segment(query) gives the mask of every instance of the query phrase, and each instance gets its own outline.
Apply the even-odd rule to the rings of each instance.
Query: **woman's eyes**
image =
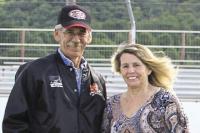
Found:
[[[138,67],[142,65],[136,63],[135,64],[129,65],[122,65],[122,68],[129,68],[130,66],[134,67]]]
[[[123,65],[122,68],[128,68],[128,65]]]

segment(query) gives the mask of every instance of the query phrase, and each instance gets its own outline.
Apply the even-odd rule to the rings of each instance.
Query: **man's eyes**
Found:
[[[66,34],[74,35],[78,35],[82,36],[86,35],[86,31],[84,30],[82,30],[76,33],[73,31],[67,30],[63,32]]]

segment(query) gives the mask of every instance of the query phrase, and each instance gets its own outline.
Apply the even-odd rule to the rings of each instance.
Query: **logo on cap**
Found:
[[[69,12],[69,16],[75,19],[84,19],[85,21],[86,18],[86,14],[83,12],[79,10],[72,10]]]

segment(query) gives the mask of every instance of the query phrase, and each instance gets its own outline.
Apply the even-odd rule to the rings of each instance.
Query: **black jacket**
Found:
[[[63,62],[58,53],[39,59],[28,63],[20,67],[16,75],[16,81],[9,97],[4,116],[3,123],[3,133],[72,133],[100,133],[100,128],[102,120],[102,116],[105,105],[106,100],[106,96],[105,83],[104,79],[88,66],[83,72],[83,82],[81,86],[81,94],[79,95],[77,91],[77,85],[74,70],[70,67],[65,66]],[[92,91],[90,86],[94,83],[98,85],[98,91]]]

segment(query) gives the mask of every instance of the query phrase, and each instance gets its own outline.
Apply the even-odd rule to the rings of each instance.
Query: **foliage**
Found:
[[[146,1],[140,0],[135,0],[132,3],[133,11],[135,18],[137,29],[143,30],[141,29],[170,30],[196,30],[196,28],[200,27],[199,19],[200,17],[199,10],[200,12],[200,6],[197,4],[198,0],[172,0],[168,1],[162,0],[150,0]],[[10,0],[6,1],[4,0],[0,2],[0,17],[1,21],[0,26],[2,28],[52,28],[56,24],[57,16],[59,9],[65,4],[65,0],[46,0],[40,1],[36,0],[22,1]],[[111,0],[107,1],[103,0],[90,0],[90,2],[86,2],[83,0],[77,0],[77,3],[86,7],[90,12],[92,16],[92,25],[93,29],[130,29],[130,21],[127,8],[125,1],[117,0]]]
[[[132,6],[136,24],[136,29],[143,30],[200,30],[200,8],[198,0],[135,0],[131,4]],[[65,5],[66,0],[45,0],[41,1],[37,0],[0,0],[0,28],[42,28],[40,29],[48,28],[53,28],[56,23],[57,19],[58,12],[61,7]],[[130,29],[131,25],[127,8],[127,2],[120,0],[90,0],[88,3],[84,0],[77,0],[77,3],[83,6],[89,10],[91,14],[92,18],[92,25],[91,23],[93,29],[102,29],[106,30],[110,29],[121,30],[126,30]],[[181,41],[181,35],[176,35],[164,34],[138,33],[136,36],[136,41],[139,43],[149,45],[179,45]],[[109,45],[118,44],[122,42],[127,40],[128,34],[120,34],[112,35],[108,33],[101,33],[97,35],[94,34],[92,43],[100,45]],[[26,32],[26,43],[55,43],[51,32]],[[10,32],[5,33],[1,31],[0,34],[4,36],[4,38],[1,38],[1,43],[19,43],[21,40],[20,33]],[[188,45],[200,45],[200,40],[198,36],[195,35],[190,37],[186,40]],[[172,57],[174,58],[179,56],[178,50],[173,49],[171,52]],[[107,57],[106,53],[97,53],[93,52],[99,57]],[[34,53],[28,52],[31,54],[44,55],[36,49]],[[7,53],[11,53],[17,49],[11,48]],[[189,56],[186,58],[194,58],[196,57]],[[90,53],[84,53],[88,56],[90,56]]]

